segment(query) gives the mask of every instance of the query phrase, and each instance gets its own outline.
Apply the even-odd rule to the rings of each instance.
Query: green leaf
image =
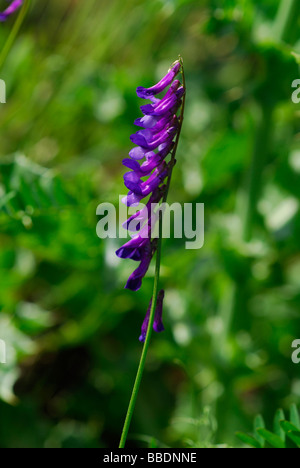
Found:
[[[6,194],[2,197],[0,199],[0,210],[6,206],[10,200],[14,198],[16,195],[17,194],[13,191],[10,192]]]
[[[280,424],[285,433],[287,434],[292,431],[299,432],[296,426],[288,421],[283,420],[283,421],[280,422]]]
[[[289,433],[288,434],[288,435],[293,442],[298,446],[299,449],[300,447],[300,433],[298,432],[291,432]]]
[[[290,439],[293,442],[299,447],[300,445],[300,431],[291,423],[287,421],[281,421],[280,424],[285,433]]]
[[[155,438],[151,438],[149,442],[149,447],[147,448],[159,448],[159,446],[158,442]]]
[[[254,423],[254,430],[255,438],[257,439],[261,446],[263,448],[265,444],[264,438],[261,437],[257,431],[258,430],[256,429],[265,428],[265,423],[263,418],[261,415],[257,415],[255,418]]]
[[[274,448],[285,448],[285,442],[277,435],[272,433],[264,428],[258,428],[257,431],[261,437],[262,437]]]
[[[300,430],[300,422],[299,413],[296,405],[294,404],[292,404],[290,408],[290,420],[293,425],[299,430]]]
[[[1,188],[0,195],[0,210],[12,217],[30,207],[32,212],[42,209],[46,210],[54,206],[55,208],[69,206],[74,201],[66,190],[59,176],[47,169],[35,164],[23,155],[16,154],[11,157],[6,158],[0,162]]]
[[[259,444],[258,440],[251,436],[247,434],[241,432],[237,432],[236,435],[242,442],[252,447],[257,448],[262,448],[260,442]]]
[[[218,135],[206,153],[203,158],[202,165],[205,185],[211,190],[221,186],[225,182],[232,177],[232,175],[240,170],[243,164],[241,156],[249,151],[251,141],[250,137],[241,132],[240,133],[227,131],[222,134]]]
[[[281,424],[280,423],[285,420],[285,416],[283,411],[282,409],[278,409],[275,414],[274,421],[274,430],[275,434],[279,436],[282,440],[285,440],[285,432],[281,426]]]

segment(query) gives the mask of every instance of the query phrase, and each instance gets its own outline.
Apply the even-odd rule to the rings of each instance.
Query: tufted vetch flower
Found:
[[[147,99],[151,102],[140,106],[143,116],[136,119],[133,124],[141,128],[129,137],[134,146],[129,152],[129,156],[123,160],[123,164],[129,171],[124,174],[124,183],[129,192],[122,200],[124,204],[130,207],[137,207],[142,202],[146,204],[123,224],[123,227],[132,233],[133,237],[116,251],[117,257],[130,259],[140,263],[130,276],[124,288],[136,291],[141,287],[143,279],[147,272],[158,245],[157,239],[153,237],[154,226],[158,219],[152,209],[153,204],[157,204],[166,199],[168,188],[173,167],[175,163],[175,154],[182,123],[182,113],[178,115],[180,110],[182,111],[185,88],[177,77],[178,73],[182,71],[182,63],[179,59],[172,66],[164,77],[155,85],[149,88],[137,87],[137,96],[143,99]],[[162,290],[158,295],[154,320],[154,331],[160,331],[164,329],[161,321],[162,313],[162,306],[164,293]],[[151,302],[144,321],[140,341],[145,340],[150,314]],[[147,203],[142,201],[149,196]],[[163,96],[157,97],[164,92]]]
[[[11,3],[4,11],[0,13],[0,21],[2,22],[6,21],[9,16],[11,15],[18,9],[22,6],[24,0],[15,0],[11,2]]]
[[[165,295],[164,290],[161,290],[158,294],[157,303],[156,305],[154,321],[153,326],[154,331],[158,333],[164,331],[164,328],[162,320],[163,305],[164,295]],[[151,299],[145,318],[141,328],[141,334],[139,338],[139,341],[144,342],[146,337],[149,321],[151,308],[152,306],[152,299]]]

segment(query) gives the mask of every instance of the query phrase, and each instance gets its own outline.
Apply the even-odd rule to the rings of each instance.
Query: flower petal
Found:
[[[143,252],[143,256],[141,262],[139,266],[130,276],[126,284],[125,288],[133,291],[137,291],[141,287],[142,281],[149,268],[154,252],[153,247],[152,249],[153,244],[149,242],[149,243],[145,248]]]
[[[164,290],[161,290],[158,295],[154,319],[153,328],[155,332],[159,333],[165,330],[164,327],[162,320],[163,306],[164,294],[165,296]],[[138,341],[145,342],[146,337],[149,323],[151,309],[152,307],[152,299],[151,299],[145,318],[141,328],[141,334]]]
[[[23,2],[23,0],[14,0],[9,6],[9,7],[5,9],[1,14],[0,12],[0,21],[4,21],[19,8],[22,6]]]
[[[161,92],[169,85],[170,85],[173,80],[179,71],[181,67],[180,61],[176,61],[172,68],[171,69],[157,84],[149,88],[139,87],[137,89],[137,93],[138,97],[145,99],[150,98],[148,97],[153,96]]]
[[[134,148],[129,152],[129,156],[133,159],[136,160],[140,160],[144,158],[145,157],[145,153],[149,150],[143,148],[139,146]]]

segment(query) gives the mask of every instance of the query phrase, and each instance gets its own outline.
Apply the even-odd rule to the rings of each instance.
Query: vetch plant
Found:
[[[127,206],[137,206],[141,200],[150,195],[146,210],[140,211],[130,217],[124,225],[125,228],[140,232],[116,252],[120,258],[129,258],[135,261],[140,261],[140,265],[129,278],[125,287],[134,291],[140,289],[143,278],[147,271],[153,256],[157,248],[157,242],[151,240],[152,225],[155,220],[155,216],[151,211],[151,204],[157,203],[166,196],[168,187],[164,182],[170,175],[175,162],[174,156],[167,164],[165,160],[175,146],[174,137],[179,135],[181,124],[176,114],[181,105],[185,90],[179,80],[174,80],[181,67],[181,63],[177,61],[162,80],[156,85],[147,89],[140,87],[136,88],[138,96],[144,99],[150,99],[153,103],[141,106],[144,117],[137,119],[134,124],[144,128],[129,137],[136,146],[129,153],[130,158],[124,159],[123,164],[132,170],[124,175],[124,184],[130,191],[123,201]],[[162,99],[154,97],[171,84],[170,88]],[[140,166],[138,160],[145,160]],[[134,219],[138,222],[132,226]],[[144,182],[143,177],[148,177]]]
[[[166,203],[172,176],[173,169],[176,162],[176,154],[183,121],[186,86],[182,59],[180,57],[171,67],[166,75],[155,85],[149,88],[137,87],[137,95],[143,99],[149,99],[151,103],[141,106],[143,117],[137,119],[134,123],[143,129],[130,136],[131,141],[136,145],[129,153],[130,158],[123,159],[123,165],[131,170],[124,175],[124,182],[129,191],[123,202],[128,206],[138,206],[141,200],[149,196],[146,210],[138,212],[124,223],[124,227],[134,231],[137,235],[115,252],[120,258],[129,259],[140,263],[130,276],[125,287],[133,291],[140,289],[144,277],[156,251],[156,262],[153,295],[141,329],[140,341],[144,343],[143,349],[128,409],[124,425],[119,448],[124,448],[136,401],[141,381],[152,331],[160,332],[164,330],[162,318],[164,291],[159,289],[160,266],[162,241],[162,212],[152,213],[151,204],[161,202]],[[158,237],[152,239],[153,227],[154,222],[159,222],[159,232]],[[156,96],[168,88],[164,96],[160,99]],[[176,77],[180,72],[182,77],[182,83]],[[136,219],[136,223],[131,222]]]

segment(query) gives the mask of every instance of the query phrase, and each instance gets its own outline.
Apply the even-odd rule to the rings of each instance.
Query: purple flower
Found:
[[[177,113],[181,106],[185,91],[179,80],[175,78],[181,68],[181,64],[178,60],[163,78],[154,86],[149,88],[137,87],[137,95],[144,99],[150,99],[151,103],[140,107],[144,116],[135,120],[135,125],[143,128],[132,135],[130,139],[136,145],[129,153],[129,158],[123,159],[123,165],[131,170],[124,175],[124,184],[130,191],[122,202],[128,206],[138,206],[143,199],[150,196],[146,206],[128,219],[123,225],[127,229],[137,233],[134,237],[116,252],[117,256],[141,262],[139,267],[129,278],[126,287],[135,290],[140,288],[143,277],[146,273],[153,254],[151,240],[151,221],[155,220],[151,208],[151,203],[158,203],[162,198],[166,189],[165,180],[169,175],[171,167],[165,160],[174,147],[174,140],[178,133],[180,126]],[[164,96],[160,99],[155,96],[168,88]],[[144,235],[138,234],[140,229],[147,233],[146,240]]]
[[[141,287],[143,279],[146,274],[157,247],[157,239],[152,239],[153,228],[159,217],[152,208],[152,204],[158,204],[163,198],[167,188],[166,180],[170,174],[174,161],[172,157],[170,162],[166,161],[173,149],[180,130],[182,121],[177,116],[181,107],[185,90],[179,80],[175,78],[181,69],[181,62],[177,61],[163,78],[154,86],[149,88],[137,87],[137,95],[144,99],[149,99],[151,103],[141,106],[143,116],[135,120],[134,124],[142,128],[129,137],[136,146],[129,151],[129,156],[123,160],[123,165],[130,170],[124,174],[124,184],[129,190],[128,195],[121,200],[128,206],[137,206],[144,198],[149,197],[144,207],[131,216],[122,226],[136,235],[116,251],[116,255],[120,258],[125,258],[140,262],[127,281],[125,288],[136,291]],[[158,332],[164,329],[161,321],[164,292],[160,291],[158,298],[153,329]],[[151,304],[150,305],[142,329],[140,341],[144,341],[148,327]],[[164,97],[158,98],[155,96],[163,92],[168,87]]]
[[[148,241],[141,251],[141,261],[139,266],[130,276],[126,284],[125,288],[134,291],[136,291],[140,289],[143,279],[148,270],[153,256],[156,249],[156,241],[151,242],[148,238]]]
[[[166,97],[157,103],[153,104],[149,104],[141,106],[141,109],[144,115],[149,116],[160,116],[164,115],[169,112],[175,113],[181,104],[181,99],[184,93],[184,88],[180,87],[177,91],[173,90],[172,94]]]
[[[164,129],[157,133],[153,133],[150,129],[145,129],[139,131],[130,137],[131,141],[135,144],[139,145],[146,149],[151,150],[155,149],[161,144],[165,142],[167,138],[174,136],[176,133],[178,126],[174,120],[175,126],[166,126]]]
[[[164,328],[162,320],[163,305],[164,295],[164,290],[161,290],[158,295],[156,307],[154,320],[153,327],[154,331],[158,333],[164,331]],[[138,341],[145,342],[149,321],[152,304],[152,299],[151,299],[145,318],[141,328],[141,334]]]
[[[11,2],[11,4],[1,13],[0,14],[0,22],[2,22],[6,21],[8,17],[12,14],[19,8],[22,6],[24,0],[15,0]]]
[[[153,216],[151,209],[152,204],[159,203],[163,195],[164,191],[166,187],[164,184],[163,186],[156,189],[151,196],[145,206],[142,210],[138,211],[127,220],[123,225],[124,228],[130,231],[136,231],[141,230],[142,225],[147,221],[152,220]],[[151,222],[150,227],[151,229]],[[118,256],[118,250],[117,254]]]
[[[145,247],[148,242],[148,238],[144,238],[140,235],[137,235],[115,252],[119,258],[131,258],[132,260],[141,261],[143,256],[143,252]]]
[[[181,67],[181,66],[180,62],[176,62],[174,65],[164,77],[154,86],[149,88],[139,87],[137,89],[137,93],[138,97],[145,99],[149,98],[161,92],[169,85],[170,85],[173,80],[178,73]]]
[[[124,182],[127,188],[136,195],[140,195],[144,198],[145,197],[155,190],[155,189],[167,175],[168,173],[167,167],[168,168],[167,164],[163,162],[159,167],[154,170],[154,171],[146,181],[144,181],[134,172],[129,172],[124,175]]]
[[[127,167],[133,171],[139,177],[143,177],[150,174],[162,161],[163,159],[160,154],[153,153],[148,159],[146,162],[145,162],[140,166],[138,162],[134,160],[127,158],[123,160],[123,165]]]

